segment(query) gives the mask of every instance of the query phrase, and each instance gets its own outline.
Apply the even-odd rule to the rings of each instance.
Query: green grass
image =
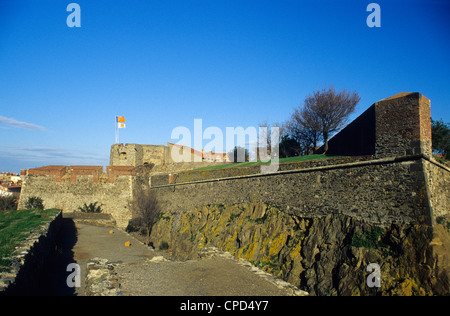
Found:
[[[222,165],[217,165],[204,167],[193,170],[195,171],[208,170],[228,168],[241,167],[245,167],[261,165],[270,164],[271,161],[266,162],[258,161],[252,161],[250,162],[234,163],[230,163]],[[315,154],[313,155],[301,156],[284,158],[280,158],[279,161],[280,164],[285,163],[308,161],[320,159],[340,158],[344,156],[328,156],[320,154]]]
[[[23,210],[19,211],[15,210],[3,211],[0,212],[0,271],[7,270],[11,263],[10,258],[14,253],[15,248],[29,236],[30,232],[47,221],[49,221],[51,217],[57,214],[59,210],[50,209],[52,210]]]
[[[446,159],[443,158],[438,156],[434,155],[434,158],[439,162],[445,164],[449,162],[450,160]]]

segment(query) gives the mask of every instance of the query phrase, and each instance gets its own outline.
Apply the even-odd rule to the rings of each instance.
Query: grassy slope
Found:
[[[11,261],[7,258],[13,255],[16,246],[26,239],[31,231],[50,219],[50,217],[56,214],[59,210],[47,210],[43,211],[35,210],[22,210],[20,211],[14,210],[4,211],[0,212],[0,271],[11,264]]]
[[[272,162],[270,161],[266,162],[258,161],[250,161],[252,162],[232,163],[227,163],[229,164],[211,166],[195,169],[196,170],[207,170],[227,168],[240,167],[246,167],[256,165],[270,164]],[[316,155],[299,156],[295,157],[281,158],[279,159],[279,163],[286,163],[306,161],[321,159],[326,159],[342,157],[343,156],[330,156],[315,154]]]

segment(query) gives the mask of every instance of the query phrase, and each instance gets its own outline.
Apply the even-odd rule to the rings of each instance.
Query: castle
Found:
[[[32,196],[42,197],[45,208],[58,208],[66,212],[73,212],[85,203],[99,202],[103,204],[103,210],[114,218],[118,227],[126,227],[132,215],[128,207],[135,186],[145,184],[155,191],[163,211],[189,212],[201,205],[250,203],[259,202],[276,205],[290,214],[301,216],[318,217],[333,213],[347,214],[367,222],[385,225],[393,222],[434,224],[436,217],[448,214],[450,202],[450,169],[432,159],[430,101],[419,93],[401,93],[375,103],[356,119],[329,141],[329,153],[347,157],[281,165],[277,173],[261,174],[259,168],[250,167],[230,168],[202,171],[191,170],[210,163],[223,164],[226,159],[224,155],[190,150],[190,155],[201,155],[203,163],[175,163],[171,157],[171,151],[176,145],[159,146],[131,144],[115,144],[111,146],[110,164],[105,169],[101,166],[52,166],[23,170],[23,184],[19,208],[23,208],[26,200]]]

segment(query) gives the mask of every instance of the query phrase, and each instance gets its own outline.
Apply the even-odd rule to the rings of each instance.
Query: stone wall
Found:
[[[327,154],[332,155],[359,156],[362,155],[375,155],[375,135],[376,131],[375,124],[375,105],[371,105],[366,111],[353,121],[337,134],[329,140],[329,146]],[[323,151],[323,147],[319,152]]]
[[[5,295],[27,295],[32,294],[35,289],[39,287],[39,277],[46,263],[49,256],[55,249],[56,238],[61,227],[62,223],[62,214],[60,211],[55,217],[50,219],[47,223],[32,231],[29,236],[16,250],[16,254],[13,259],[13,265],[10,272],[0,273],[0,296]]]
[[[126,227],[131,216],[128,206],[137,177],[135,168],[126,166],[110,166],[106,168],[106,172],[103,174],[103,167],[93,166],[50,166],[34,169],[29,169],[24,177],[22,187],[22,191],[19,203],[19,209],[23,209],[28,198],[34,196],[40,197],[43,200],[45,208],[55,208],[63,210],[63,212],[72,212],[76,211],[85,204],[98,202],[102,204],[102,209],[104,213],[111,214],[119,227]]]
[[[401,93],[375,103],[376,137],[375,149],[377,157],[388,157],[409,155],[422,154],[430,156],[432,152],[431,139],[431,129],[430,100],[419,93]]]
[[[151,165],[151,164],[159,166],[165,165],[173,163],[168,147],[163,145],[152,145],[130,144],[114,144],[111,146],[110,157],[110,166],[134,166]]]
[[[208,161],[194,162],[193,156],[189,156],[191,161],[174,162],[171,155],[173,144],[168,143],[168,146],[160,145],[122,144],[114,144],[111,146],[110,157],[110,166],[132,166],[138,168],[144,166],[149,167],[153,173],[160,173],[177,172],[195,169],[213,165],[220,165],[224,162],[210,162]]]
[[[430,100],[419,93],[411,93],[403,92],[377,102],[370,107],[362,114],[341,131],[329,140],[329,145],[328,154],[337,155],[374,155],[379,158],[423,154],[430,157],[432,152],[431,139],[431,131]]]
[[[170,184],[176,184],[185,183],[208,180],[214,180],[232,177],[238,177],[252,175],[256,175],[261,173],[261,165],[253,165],[245,167],[228,167],[217,169],[195,170],[182,171],[174,173],[168,173],[152,175],[150,180],[151,186],[158,186]],[[307,161],[284,163],[279,164],[278,171],[284,171],[304,169],[315,167],[323,167],[333,165],[339,165],[361,161],[367,161],[374,158],[371,156],[360,156],[356,157],[341,157],[337,158],[331,157],[327,159],[319,159]]]
[[[198,207],[217,204],[262,203],[275,206],[287,213],[297,216],[313,218],[334,214],[346,214],[364,222],[380,225],[389,225],[393,223],[426,223],[431,224],[432,220],[425,177],[423,156],[407,156],[406,157],[388,158],[353,162],[344,164],[320,166],[294,170],[282,171],[271,174],[259,174],[244,176],[158,186],[152,186],[158,197],[162,210],[172,212],[189,212]],[[433,187],[439,187],[448,196],[448,190],[437,182]],[[441,176],[448,180],[450,173],[446,171]],[[449,211],[441,207],[442,212]]]
[[[427,183],[428,199],[433,216],[433,220],[436,221],[436,219],[448,216],[450,208],[450,168],[434,161],[435,160],[423,160],[423,166]]]

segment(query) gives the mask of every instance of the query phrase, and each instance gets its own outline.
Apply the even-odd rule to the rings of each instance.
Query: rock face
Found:
[[[409,225],[393,224],[387,227],[379,227],[363,223],[347,215],[333,214],[317,218],[302,218],[288,214],[272,206],[261,203],[254,204],[212,205],[203,207],[188,213],[162,213],[153,228],[151,238],[156,246],[168,244],[174,258],[184,260],[198,257],[199,251],[205,247],[216,247],[223,251],[229,252],[237,258],[246,259],[256,266],[314,295],[450,295],[448,274],[449,242],[448,219],[442,218],[434,228],[422,225]],[[369,287],[366,282],[372,273],[367,271],[367,265],[374,263],[380,267],[381,287]]]
[[[122,296],[122,291],[121,293],[119,279],[115,270],[115,265],[111,263],[106,259],[98,258],[93,258],[88,262],[87,266],[87,270],[85,290],[85,296]]]

